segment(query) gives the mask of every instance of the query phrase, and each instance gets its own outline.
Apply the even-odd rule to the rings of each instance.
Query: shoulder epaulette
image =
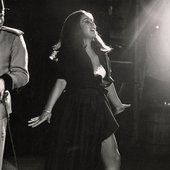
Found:
[[[3,25],[1,29],[8,32],[18,35],[20,35],[24,34],[24,32],[18,29],[13,28],[4,26]]]

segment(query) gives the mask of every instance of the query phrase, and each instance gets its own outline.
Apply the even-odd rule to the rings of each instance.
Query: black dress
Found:
[[[95,170],[98,166],[100,162],[101,145],[102,141],[108,137],[118,129],[118,125],[109,106],[109,104],[105,96],[106,92],[107,92],[104,87],[106,84],[103,85],[101,76],[94,76],[93,69],[91,61],[86,52],[78,52],[69,51],[59,52],[59,60],[57,64],[58,71],[57,78],[61,78],[66,80],[67,82],[66,90],[64,91],[53,110],[53,114],[51,122],[48,154],[47,153],[46,170]],[[109,65],[107,61],[107,55],[103,52],[99,51],[97,52],[101,64],[105,69],[107,73],[105,77],[105,81],[109,83],[112,81],[110,74],[110,70]]]

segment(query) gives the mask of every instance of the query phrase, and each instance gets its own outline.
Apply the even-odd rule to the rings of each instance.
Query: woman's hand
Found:
[[[33,118],[31,118],[28,122],[28,126],[30,126],[34,128],[35,127],[39,125],[45,121],[47,120],[49,124],[50,123],[51,115],[52,115],[50,111],[48,111],[44,110],[42,114],[40,116]]]
[[[122,105],[116,108],[116,112],[115,115],[121,113],[122,112],[127,108],[131,106],[131,104],[122,104]]]

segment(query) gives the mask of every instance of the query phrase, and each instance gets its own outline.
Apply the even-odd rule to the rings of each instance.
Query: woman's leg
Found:
[[[120,153],[119,153],[117,144],[116,139],[114,134],[111,135],[111,136],[106,139],[102,142],[101,150],[101,154],[102,158],[105,168],[105,170],[119,170],[120,168]]]

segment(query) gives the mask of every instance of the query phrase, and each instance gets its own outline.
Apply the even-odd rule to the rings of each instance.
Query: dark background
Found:
[[[17,155],[34,154],[40,154],[44,152],[44,141],[48,140],[47,132],[49,125],[45,123],[36,128],[33,129],[27,126],[27,123],[30,118],[40,114],[55,80],[55,63],[49,59],[49,56],[53,45],[58,39],[63,22],[67,15],[76,10],[83,9],[90,11],[94,16],[99,32],[107,44],[111,45],[114,49],[110,56],[112,62],[113,74],[117,90],[123,102],[132,104],[132,107],[124,114],[117,117],[121,127],[117,133],[118,143],[128,146],[131,146],[134,142],[135,135],[134,134],[134,117],[133,108],[134,66],[134,46],[128,47],[135,29],[134,24],[134,20],[136,9],[136,4],[134,0],[5,0],[5,7],[10,9],[6,11],[6,12],[4,25],[11,27],[17,28],[24,31],[24,35],[29,55],[29,62],[30,82],[23,88],[12,93],[13,103],[12,101],[13,111],[10,120],[10,124]],[[10,136],[8,130],[5,151],[5,156],[10,156],[13,154],[11,144]],[[112,7],[112,11],[108,10]]]

